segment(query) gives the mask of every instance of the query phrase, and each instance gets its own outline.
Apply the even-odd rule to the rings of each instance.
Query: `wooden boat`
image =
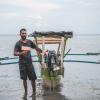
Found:
[[[55,32],[49,31],[51,32],[35,32],[30,35],[30,36],[35,38],[34,39],[33,41],[37,46],[42,45],[42,58],[39,54],[38,57],[38,58],[41,62],[41,75],[43,79],[43,85],[45,88],[49,88],[52,89],[57,88],[60,84],[61,75],[62,76],[64,76],[64,68],[63,63],[65,51],[66,43],[67,40],[73,36],[73,33],[71,32],[65,32],[63,31],[59,32]],[[52,61],[52,56],[50,59],[50,52],[52,52],[48,50],[48,55],[49,56],[45,57],[45,44],[58,44],[58,47],[55,54],[53,55],[57,56],[53,59]],[[53,70],[53,69],[55,66],[57,70]],[[51,66],[52,68],[52,70],[48,70],[50,69]],[[56,57],[56,60],[54,61],[54,60]],[[55,64],[54,62],[55,62],[57,63]]]

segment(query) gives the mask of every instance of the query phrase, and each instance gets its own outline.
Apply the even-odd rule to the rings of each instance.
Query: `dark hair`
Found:
[[[20,35],[22,31],[28,31],[24,28],[23,28],[21,29],[20,30]]]

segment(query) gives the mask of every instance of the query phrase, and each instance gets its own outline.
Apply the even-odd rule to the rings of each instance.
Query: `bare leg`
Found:
[[[36,85],[35,80],[32,80],[32,84],[33,94],[36,94]]]
[[[24,97],[27,97],[27,80],[23,80],[23,84],[25,93],[24,92]]]

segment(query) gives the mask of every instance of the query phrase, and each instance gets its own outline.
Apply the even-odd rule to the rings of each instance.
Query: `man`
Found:
[[[30,50],[32,49],[30,48],[36,49],[36,51],[38,51],[40,53],[43,51],[35,45],[31,40],[26,39],[27,35],[27,30],[23,28],[20,30],[20,34],[21,38],[16,44],[14,50],[14,56],[19,56],[19,63],[20,77],[23,81],[24,91],[25,89],[24,97],[27,97],[28,92],[27,89],[27,77],[28,77],[30,81],[31,79],[32,84],[33,94],[33,96],[36,92],[35,80],[37,79],[34,69],[32,62],[31,54]]]

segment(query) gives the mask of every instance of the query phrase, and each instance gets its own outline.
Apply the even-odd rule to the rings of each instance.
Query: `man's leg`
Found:
[[[25,63],[22,59],[22,61],[19,61],[19,65],[20,75],[21,80],[23,80],[24,93],[24,97],[27,97],[27,92],[28,94],[27,87],[27,68]]]
[[[32,91],[33,91],[32,95],[36,94],[36,85],[35,80],[37,79],[36,75],[33,64],[31,64],[29,68],[28,66],[29,70],[28,68],[28,76],[29,80],[31,80],[32,87]]]
[[[27,80],[23,80],[23,84],[25,93],[24,92],[24,97],[27,97]]]
[[[32,84],[33,94],[36,94],[36,85],[35,80],[30,81],[32,82]]]

